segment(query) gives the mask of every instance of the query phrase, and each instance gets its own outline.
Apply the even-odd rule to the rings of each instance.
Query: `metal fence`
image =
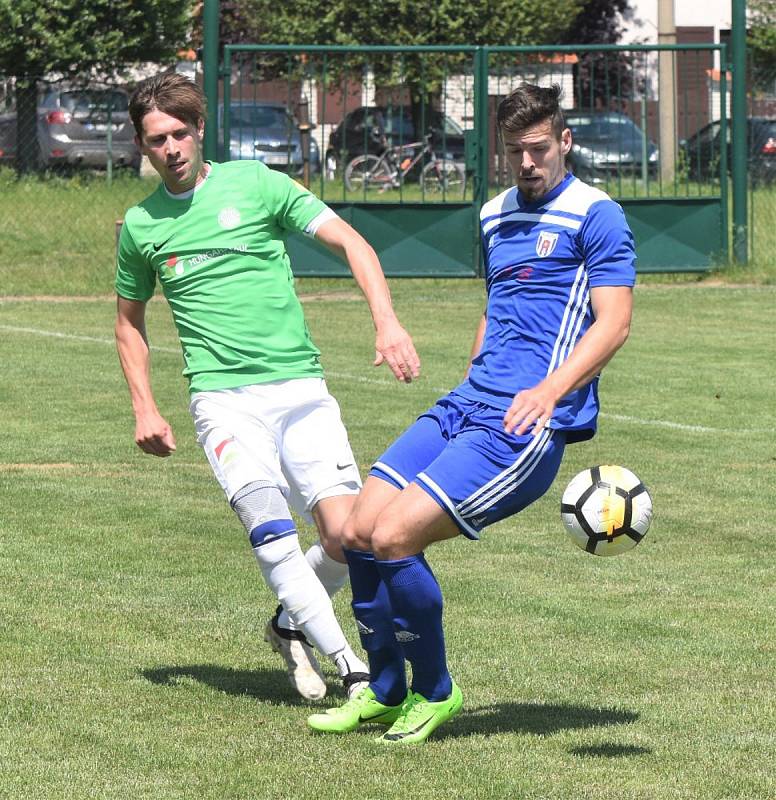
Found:
[[[480,269],[476,213],[483,202],[512,182],[494,123],[497,103],[520,83],[560,84],[568,123],[575,141],[570,160],[575,174],[608,192],[623,204],[638,242],[640,271],[702,270],[725,259],[728,251],[728,150],[704,145],[703,130],[711,124],[726,138],[729,97],[724,45],[557,47],[292,47],[226,46],[219,104],[219,154],[231,158],[256,158],[293,168],[370,239],[382,246],[387,270],[394,274],[477,274]],[[260,125],[250,125],[250,112],[275,102],[299,118],[270,142]],[[305,243],[302,260],[312,272],[328,273],[340,267]]]
[[[228,46],[224,50],[217,97],[211,97],[207,137],[217,159],[259,159],[302,180],[368,237],[391,275],[477,275],[481,270],[477,220],[480,204],[512,183],[494,123],[498,101],[523,81],[562,85],[564,110],[575,140],[570,164],[577,175],[606,191],[622,203],[638,241],[640,271],[701,270],[726,261],[729,249],[730,77],[724,45],[560,47],[401,47]],[[110,177],[118,167],[141,169],[126,112],[127,85],[78,85],[39,80],[33,109],[20,107],[24,78],[0,77],[0,166],[51,175],[90,168]],[[776,177],[773,139],[761,140],[749,124],[749,251],[758,258],[775,251]],[[305,239],[289,242],[299,274],[342,274],[342,267]],[[776,77],[760,74],[750,85],[750,118],[776,119]]]

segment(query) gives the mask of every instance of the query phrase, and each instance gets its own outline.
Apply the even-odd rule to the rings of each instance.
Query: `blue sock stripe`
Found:
[[[251,531],[249,535],[251,546],[255,548],[284,537],[296,534],[296,529],[294,523],[291,519],[279,519],[269,521],[256,526]]]

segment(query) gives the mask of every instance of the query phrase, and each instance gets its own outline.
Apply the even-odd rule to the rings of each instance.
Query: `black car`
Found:
[[[720,158],[722,150],[720,121],[714,121],[704,126],[689,138],[680,142],[680,152],[683,165],[690,179],[702,181],[718,180],[720,176]],[[751,180],[754,185],[773,183],[776,179],[776,118],[750,117],[747,121],[747,139],[748,169]],[[727,163],[729,172],[732,166],[731,124],[728,120],[727,127]]]
[[[391,106],[362,106],[349,113],[330,134],[326,157],[327,174],[331,177],[337,168],[344,168],[350,160],[359,155],[368,154],[379,155],[388,147],[420,141],[428,133],[432,133],[432,144],[438,157],[464,162],[464,132],[454,120],[437,110],[425,109],[425,131],[416,131],[413,122],[411,106]]]
[[[578,177],[590,183],[600,183],[619,176],[640,176],[646,172],[648,177],[656,175],[658,162],[658,149],[628,116],[615,112],[572,109],[564,112],[566,124],[572,133],[572,149],[568,159],[569,168]]]

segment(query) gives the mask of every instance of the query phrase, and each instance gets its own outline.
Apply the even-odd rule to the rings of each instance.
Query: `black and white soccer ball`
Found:
[[[617,555],[633,548],[640,542],[649,529],[653,512],[651,497],[647,489],[636,475],[622,466],[602,465],[583,470],[572,479],[563,493],[561,504],[561,516],[566,530],[576,545],[587,552],[602,556]]]

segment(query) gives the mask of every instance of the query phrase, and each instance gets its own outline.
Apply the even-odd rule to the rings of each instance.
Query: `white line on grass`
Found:
[[[687,424],[664,420],[646,419],[606,412],[601,412],[600,416],[617,421],[646,426],[678,430],[691,433],[741,434],[746,433],[768,433],[773,432],[773,428],[739,429],[734,430]],[[34,328],[6,325],[0,324],[0,330],[51,337],[65,340],[82,341],[114,346],[114,339],[109,339],[44,330]],[[393,381],[361,375],[355,375],[326,370],[327,376],[339,380],[347,380],[374,385],[391,386]],[[150,350],[158,352],[176,354],[180,353],[180,349],[160,346],[151,345]],[[451,388],[427,387],[439,395],[449,392]]]

